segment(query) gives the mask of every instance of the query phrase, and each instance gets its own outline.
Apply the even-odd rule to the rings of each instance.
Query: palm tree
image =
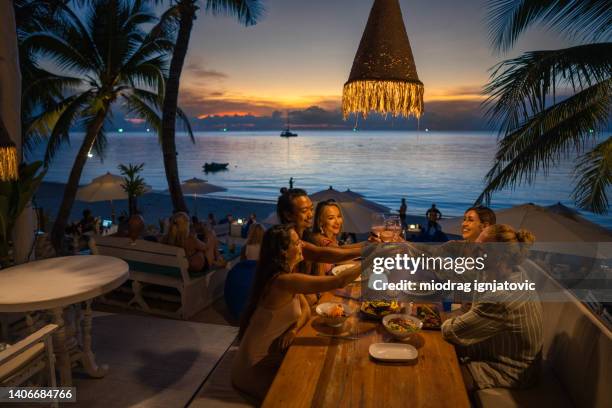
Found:
[[[128,195],[128,206],[129,216],[140,213],[137,202],[138,197],[143,195],[147,190],[147,186],[144,180],[140,175],[145,163],[141,163],[136,165],[130,164],[126,165],[120,164],[118,168],[124,177],[124,182],[122,186],[124,190]]]
[[[111,116],[111,107],[118,102],[130,113],[145,119],[159,132],[160,122],[158,111],[163,94],[165,81],[164,74],[167,64],[166,54],[173,44],[161,31],[146,33],[141,26],[155,23],[157,19],[141,0],[128,1],[120,0],[92,0],[86,9],[84,20],[79,19],[69,8],[64,7],[53,24],[42,30],[24,35],[21,44],[21,52],[31,57],[34,74],[32,80],[23,91],[24,107],[28,108],[25,123],[25,133],[30,138],[47,140],[45,163],[49,164],[60,145],[69,139],[69,131],[73,125],[82,125],[85,130],[85,135],[74,162],[51,235],[56,250],[61,250],[65,227],[70,214],[83,168],[92,149],[102,157],[107,142],[104,129]],[[51,61],[57,70],[47,70],[42,63]]]
[[[179,85],[181,75],[189,44],[191,32],[198,8],[198,0],[172,0],[173,5],[161,18],[178,23],[178,31],[176,39],[176,43],[170,64],[170,68],[162,111],[162,147],[164,166],[170,194],[174,210],[189,212],[181,190],[177,162],[177,155],[175,139],[176,117],[180,113],[177,109]],[[256,23],[263,10],[258,0],[206,0],[204,8],[206,12],[216,15],[222,14],[235,16],[239,22],[248,26]]]
[[[491,122],[500,128],[500,139],[495,163],[486,176],[486,186],[476,202],[489,201],[493,192],[523,183],[532,183],[539,171],[547,172],[552,167],[574,154],[578,155],[575,170],[575,187],[572,195],[578,207],[599,214],[607,213],[609,205],[606,190],[612,183],[612,138],[608,137],[603,141],[598,137],[606,130],[612,106],[612,43],[608,42],[612,34],[612,10],[609,0],[491,0],[489,7],[489,23],[493,47],[499,51],[508,51],[527,28],[537,23],[559,31],[568,38],[582,41],[583,44],[564,49],[528,52],[516,58],[507,60],[494,67],[490,82],[485,86],[487,114]],[[558,90],[570,92],[570,97],[558,98]]]

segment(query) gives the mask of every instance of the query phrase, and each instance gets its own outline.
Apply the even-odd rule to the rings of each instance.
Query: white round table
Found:
[[[94,255],[85,255],[54,258],[32,262],[0,270],[0,312],[28,312],[42,310],[49,310],[53,317],[53,322],[59,326],[54,336],[54,346],[58,361],[58,368],[60,372],[60,381],[63,386],[72,385],[71,361],[80,361],[88,374],[94,377],[102,377],[109,367],[98,367],[91,346],[91,303],[94,298],[114,290],[128,279],[128,264],[124,261],[114,257]],[[85,303],[81,343],[75,338],[68,338],[64,320],[64,312],[70,305]],[[80,307],[77,312],[80,316]],[[74,335],[80,330],[76,329]]]

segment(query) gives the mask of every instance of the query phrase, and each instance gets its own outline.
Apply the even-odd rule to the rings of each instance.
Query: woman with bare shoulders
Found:
[[[249,229],[246,242],[241,251],[241,261],[247,260],[251,260],[256,261],[259,259],[259,254],[265,231],[263,225],[256,223],[251,225]]]
[[[189,263],[189,270],[193,272],[199,272],[208,269],[211,265],[207,252],[208,249],[206,244],[198,239],[194,231],[190,230],[190,223],[189,216],[183,212],[178,212],[171,217],[170,224],[167,235],[163,237],[162,242],[166,244],[183,248]]]
[[[239,332],[240,346],[232,366],[232,382],[235,387],[261,401],[265,396],[283,359],[284,353],[297,333],[310,319],[310,306],[303,295],[327,291],[342,287],[356,279],[360,272],[360,267],[351,268],[336,276],[312,276],[296,272],[296,268],[303,258],[302,253],[303,243],[293,225],[277,225],[269,229],[264,235],[254,282],[249,303],[244,313]]]

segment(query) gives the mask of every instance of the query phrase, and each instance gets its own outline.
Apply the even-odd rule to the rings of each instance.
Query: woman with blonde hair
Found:
[[[208,249],[205,243],[198,239],[194,231],[191,232],[189,216],[183,212],[177,212],[170,219],[170,223],[167,234],[163,237],[162,242],[166,244],[176,246],[184,249],[189,263],[189,270],[192,272],[200,272],[206,270],[212,265],[207,254]]]
[[[443,338],[457,346],[457,351],[463,363],[462,370],[466,384],[470,391],[478,389],[497,387],[512,388],[524,388],[533,384],[538,378],[541,360],[542,340],[542,308],[536,293],[529,290],[495,290],[476,295],[469,312],[446,320],[442,326]],[[528,252],[528,246],[535,241],[535,236],[527,230],[516,230],[508,225],[495,224],[487,227],[479,235],[475,242],[479,244],[493,244],[482,246],[488,256],[485,282],[498,283],[523,283],[528,279],[521,265]]]
[[[257,261],[259,258],[259,254],[265,231],[263,225],[256,223],[252,224],[249,230],[246,242],[241,251],[241,261],[248,260],[253,260]]]

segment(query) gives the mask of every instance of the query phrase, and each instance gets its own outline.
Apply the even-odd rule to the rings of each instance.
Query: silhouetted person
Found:
[[[401,221],[401,225],[402,229],[405,229],[407,224],[406,223],[406,218],[407,208],[406,199],[402,197],[401,204],[399,211],[399,216]]]
[[[428,229],[437,227],[437,223],[442,217],[442,213],[436,208],[436,204],[434,203],[433,203],[430,209],[428,209],[426,213],[426,217],[428,221]]]

